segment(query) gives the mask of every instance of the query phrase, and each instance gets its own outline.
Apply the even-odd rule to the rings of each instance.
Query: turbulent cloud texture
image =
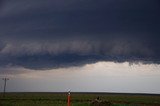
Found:
[[[160,21],[160,17],[159,13],[160,9],[160,4],[159,0],[87,0],[68,0],[70,1],[62,0],[15,0],[17,1],[9,0],[1,0],[0,5],[0,67],[15,66],[19,66],[32,69],[43,69],[65,67],[79,65],[83,65],[87,63],[91,63],[99,61],[107,61],[122,62],[126,61],[131,62],[143,61],[145,63],[158,63],[159,65],[160,59],[160,48],[159,50],[160,42]]]

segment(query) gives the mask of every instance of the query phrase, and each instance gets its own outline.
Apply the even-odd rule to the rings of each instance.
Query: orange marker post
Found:
[[[71,97],[70,96],[70,90],[68,93],[68,105],[66,106],[71,106],[70,103],[71,105],[70,101]]]

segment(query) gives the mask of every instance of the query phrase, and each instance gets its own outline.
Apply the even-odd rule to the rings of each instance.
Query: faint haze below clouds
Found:
[[[160,70],[159,72],[160,65],[150,64],[134,64],[130,66],[128,62],[120,63],[118,63],[102,61],[103,62],[99,62],[92,64],[87,64],[83,66],[79,67],[71,67],[65,68],[51,69],[43,71],[39,71],[28,69],[26,69],[22,67],[12,67],[8,66],[8,71],[4,69],[5,72],[0,71],[0,77],[4,77],[6,74],[10,79],[7,83],[7,91],[10,92],[61,92],[65,92],[69,89],[73,92],[112,92],[143,93],[154,93],[158,94],[160,93],[159,88],[160,90],[160,80],[159,82]],[[0,80],[0,91],[3,91],[3,80]],[[4,70],[2,68],[0,70]]]
[[[94,63],[100,61],[129,62],[133,62],[154,63],[159,64],[160,60],[160,35],[159,37],[160,31],[160,17],[159,13],[160,9],[160,4],[159,0],[103,0],[99,1],[93,0],[68,0],[70,1],[62,0],[46,0],[48,1],[40,0],[15,0],[17,1],[9,0],[0,0],[0,67],[7,67],[8,65],[12,67],[22,67],[30,69],[42,70],[46,69],[66,67],[75,66],[81,66],[90,63]]]

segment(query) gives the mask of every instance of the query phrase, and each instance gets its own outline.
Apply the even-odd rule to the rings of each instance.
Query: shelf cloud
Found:
[[[48,1],[40,0],[31,0],[33,1],[19,0],[14,1],[8,0],[0,0],[0,67],[15,66],[26,67],[24,68],[42,70],[47,69],[64,67],[79,66],[100,61],[126,62],[141,62],[150,64],[151,63],[160,64],[160,35],[159,37],[160,31],[160,17],[159,13],[160,9],[160,4],[159,0],[106,0],[97,1],[95,0],[71,0],[67,1],[63,0],[46,0]]]

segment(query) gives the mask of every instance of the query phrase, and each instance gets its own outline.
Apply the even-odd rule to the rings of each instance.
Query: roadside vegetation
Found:
[[[71,93],[71,106],[160,106],[160,96],[158,95],[139,95],[121,94],[107,94],[99,93]],[[2,93],[0,93],[0,106],[67,106],[67,93],[6,93],[5,97],[4,98]],[[98,98],[98,103],[97,100],[97,96]]]

